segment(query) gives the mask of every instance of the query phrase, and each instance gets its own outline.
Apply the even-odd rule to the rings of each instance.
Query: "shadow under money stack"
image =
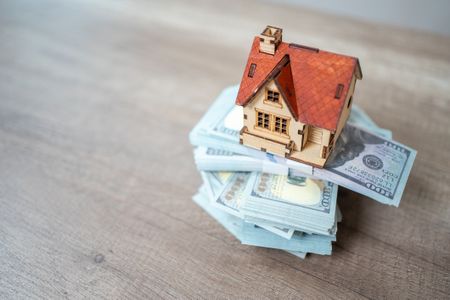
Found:
[[[242,107],[234,105],[238,86],[225,89],[190,133],[190,142],[195,146],[194,153],[195,161],[204,183],[192,199],[245,245],[249,245],[284,250],[302,258],[308,253],[330,255],[332,251],[332,242],[336,241],[336,232],[342,215],[337,204],[337,194],[338,186],[342,186],[371,198],[383,204],[398,206],[416,154],[414,150],[392,140],[392,133],[388,130],[379,128],[362,109],[354,105],[348,121],[325,167],[321,169],[246,147],[239,143],[239,132],[242,127]]]

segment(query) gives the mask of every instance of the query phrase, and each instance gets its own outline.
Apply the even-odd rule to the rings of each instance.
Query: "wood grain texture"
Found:
[[[155,2],[89,1],[66,2],[46,1],[1,1],[0,11],[0,298],[98,298],[102,299],[167,298],[339,298],[400,298],[437,299],[450,298],[450,85],[450,38],[381,26],[320,14],[299,8],[256,2],[213,3],[200,1]],[[399,209],[385,206],[342,188],[338,200],[344,215],[332,257],[311,255],[304,261],[281,251],[243,246],[190,200],[201,182],[193,162],[188,133],[223,87],[239,82],[253,36],[261,31],[267,23],[283,27],[285,40],[358,56],[361,61],[364,78],[358,85],[354,100],[367,111],[380,126],[392,129],[395,139],[418,150],[418,155]]]

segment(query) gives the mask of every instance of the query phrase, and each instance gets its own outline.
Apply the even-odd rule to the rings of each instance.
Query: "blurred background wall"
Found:
[[[368,0],[341,0],[337,1],[325,0],[274,0],[268,2],[278,2],[298,5],[329,13],[353,17],[357,19],[399,26],[446,35],[450,37],[450,1],[446,0],[434,0],[430,1],[422,0],[380,0],[376,1]]]

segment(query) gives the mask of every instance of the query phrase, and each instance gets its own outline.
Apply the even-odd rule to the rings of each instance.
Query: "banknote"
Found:
[[[242,218],[241,206],[245,198],[245,189],[251,176],[251,172],[235,172],[223,187],[221,191],[217,196],[217,198],[214,202],[218,208],[223,208],[223,210],[229,213],[237,216]]]
[[[336,193],[337,187],[331,183],[293,175],[281,176],[265,173],[234,172],[231,176],[224,176],[225,180],[219,184],[223,186],[216,189],[212,193],[210,187],[208,194],[212,205],[232,215],[249,220],[253,218],[251,222],[276,234],[289,239],[295,230],[331,235],[335,234],[336,225],[335,214]],[[298,205],[317,210],[320,208],[327,211],[328,218],[324,217],[324,213],[316,215],[305,210],[303,212],[306,216],[291,223],[288,215],[299,210]],[[200,172],[207,188],[220,176],[215,172]],[[264,197],[267,202],[273,201],[270,208],[271,215],[266,215],[266,210],[259,207],[254,208],[256,215],[252,210],[252,205],[266,204],[255,197]],[[272,192],[261,193],[261,189],[264,183],[268,183],[272,189]],[[249,195],[248,187],[258,184],[258,190]],[[284,202],[291,204],[287,213]],[[322,186],[326,184],[333,188]],[[301,216],[297,214],[294,218]]]
[[[279,226],[276,222],[272,222],[264,219],[246,216],[245,220],[250,223],[257,224],[262,227],[261,225],[270,226]],[[336,221],[334,227],[336,229],[333,233],[334,237],[337,230],[337,225],[338,222],[341,222],[343,217],[338,205],[336,205]],[[295,230],[301,231],[305,233],[311,234],[312,232],[307,231],[306,232],[304,228],[302,229],[297,229]]]
[[[238,143],[238,136],[239,120],[236,116],[240,112],[235,110],[234,101],[237,91],[236,86],[225,90],[191,132],[190,139],[193,145],[228,151],[281,165],[300,172],[306,175],[330,181],[372,198],[381,203],[398,206],[417,152],[410,148],[383,136],[383,132],[377,132],[373,125],[373,121],[368,120],[361,114],[355,119],[363,120],[355,126],[352,122],[347,123],[330,158],[323,169],[317,168],[288,159],[246,147]],[[385,136],[389,137],[389,132],[384,132]]]
[[[256,218],[275,223],[283,226],[297,228],[302,231],[326,235],[331,235],[335,234],[337,186],[331,182],[313,179],[301,176],[279,175],[258,172],[254,172],[247,178],[245,190],[242,193],[244,197],[240,207],[245,219]],[[231,178],[228,186],[233,186],[234,182]]]
[[[273,224],[267,224],[264,222],[258,222],[258,221],[253,223],[256,225],[268,231],[273,233],[286,239],[291,239],[294,233],[295,233],[295,229],[293,228],[284,227],[279,225]]]
[[[237,172],[233,173],[227,172],[200,172],[205,184],[205,189],[213,206],[239,218],[243,219],[244,217],[240,209],[240,208],[245,196],[243,193],[251,173],[247,172]],[[271,225],[258,222],[253,222],[258,226],[278,235],[286,239],[290,239],[294,233],[295,229],[279,225]]]
[[[221,191],[228,180],[234,173],[232,172],[220,171],[217,171],[213,172],[200,172],[202,178],[205,184],[205,189],[207,192],[210,199],[215,199],[217,196]]]
[[[325,178],[338,184],[368,196],[382,203],[390,205],[398,206],[416,155],[416,151],[408,147],[397,142],[380,137],[355,126],[347,125],[344,129],[331,156],[323,169],[315,168],[313,175],[321,178]]]
[[[287,251],[297,256],[304,258],[304,254],[309,253],[313,253],[325,255],[331,254],[333,239],[326,236],[297,233],[289,240],[282,238],[254,224],[250,224],[235,216],[229,214],[211,205],[203,186],[193,198],[194,201],[223,226],[243,244],[269,248],[279,249]]]
[[[243,244],[255,246],[261,246],[269,248],[280,249],[291,251],[299,251],[326,255],[331,254],[332,248],[333,237],[323,235],[309,234],[305,234],[297,231],[290,240],[284,239],[272,234],[256,225],[245,222],[242,223],[240,239]],[[304,246],[308,245],[307,248]]]

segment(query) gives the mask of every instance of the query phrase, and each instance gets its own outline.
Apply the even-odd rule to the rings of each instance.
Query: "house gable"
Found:
[[[295,119],[283,94],[280,90],[274,79],[268,81],[259,89],[254,98],[254,99],[245,106],[244,109],[249,109],[253,110],[257,109],[266,111],[270,113],[279,115],[288,118],[295,120]],[[270,92],[279,93],[279,103],[274,103],[267,100],[267,94]]]
[[[295,113],[296,105],[294,108],[291,103],[295,102],[295,92],[293,84],[293,79],[290,64],[289,58],[286,54],[274,68],[266,77],[260,84],[253,94],[245,104],[243,104],[244,107],[255,99],[258,99],[262,96],[257,93],[262,89],[269,89],[273,90],[280,94],[280,105],[285,106],[289,109],[290,116],[297,120],[297,116]]]
[[[266,82],[255,94],[251,101],[244,106],[244,125],[250,133],[268,139],[287,144],[292,140],[300,140],[298,133],[304,129],[304,124],[296,121],[283,94],[280,89],[274,78]],[[258,112],[269,114],[270,127],[267,129],[258,127]],[[287,120],[287,132],[284,134],[275,131],[275,118],[277,117]],[[273,92],[278,93],[279,103],[274,103],[266,99],[269,92]]]

